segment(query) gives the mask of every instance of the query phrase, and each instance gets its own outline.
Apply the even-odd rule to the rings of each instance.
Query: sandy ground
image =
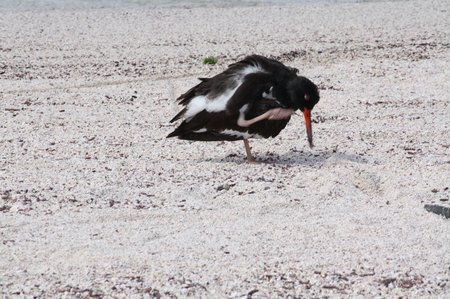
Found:
[[[424,204],[450,205],[450,111],[449,107],[450,53],[450,10],[447,1],[404,1],[353,4],[242,8],[53,10],[36,12],[5,10],[0,18],[0,297],[159,297],[248,298],[287,297],[361,297],[450,298],[450,221],[424,210]],[[167,122],[177,110],[172,99],[197,82],[195,77],[216,74],[230,62],[252,53],[270,55],[296,67],[320,86],[322,99],[313,112],[316,148],[308,149],[302,117],[295,117],[278,138],[251,142],[255,155],[267,163],[246,165],[243,143],[194,143],[164,138],[174,127]],[[218,66],[203,66],[200,59],[210,54],[220,56]]]

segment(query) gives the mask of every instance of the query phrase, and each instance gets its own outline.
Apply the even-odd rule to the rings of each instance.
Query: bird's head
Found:
[[[311,122],[311,111],[318,102],[320,98],[318,89],[316,85],[311,81],[305,77],[297,76],[289,81],[287,84],[287,91],[289,100],[291,105],[294,110],[300,109],[304,115],[307,134],[308,140],[310,147],[313,147],[313,142]]]

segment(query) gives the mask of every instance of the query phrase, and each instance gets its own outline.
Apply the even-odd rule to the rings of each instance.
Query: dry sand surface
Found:
[[[42,297],[114,298],[193,297],[197,298],[354,297],[450,298],[450,220],[425,211],[424,204],[434,203],[449,207],[450,191],[450,10],[448,0],[224,8],[166,9],[133,8],[42,10],[37,12],[9,9],[0,14],[0,298],[33,296]],[[295,117],[277,138],[252,141],[254,154],[266,163],[246,165],[243,142],[215,143],[196,143],[164,138],[175,127],[167,121],[178,111],[172,99],[197,82],[197,76],[210,76],[224,69],[227,64],[252,53],[273,56],[294,67],[321,87],[321,101],[313,111],[316,148],[308,149],[302,117]],[[203,66],[201,59],[210,54],[219,56],[218,66]]]

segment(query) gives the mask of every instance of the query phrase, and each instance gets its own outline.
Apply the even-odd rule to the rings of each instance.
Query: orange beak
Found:
[[[304,108],[303,112],[305,121],[307,136],[310,148],[314,147],[313,143],[313,139],[311,121],[311,110]]]

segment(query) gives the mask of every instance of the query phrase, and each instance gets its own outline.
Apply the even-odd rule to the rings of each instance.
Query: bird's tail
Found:
[[[183,109],[176,115],[170,120],[170,123],[172,123],[176,121],[182,117],[187,110],[185,107],[184,109]]]

